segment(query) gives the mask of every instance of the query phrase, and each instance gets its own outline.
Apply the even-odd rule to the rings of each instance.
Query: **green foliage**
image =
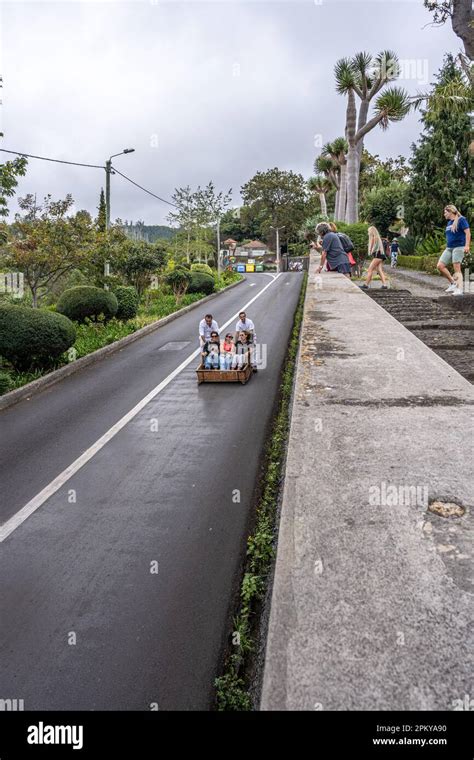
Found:
[[[166,246],[162,243],[157,243],[152,245],[143,241],[126,240],[120,248],[118,259],[114,262],[114,266],[118,273],[123,276],[127,284],[133,286],[141,297],[146,288],[151,284],[152,275],[163,269],[165,267],[167,259],[167,251]]]
[[[439,259],[439,255],[435,256],[405,255],[399,254],[397,261],[398,266],[407,268],[432,274],[439,274],[436,266]]]
[[[130,321],[124,322],[113,318],[106,323],[102,322],[89,322],[78,325],[76,329],[76,340],[74,344],[74,348],[76,352],[76,358],[80,358],[131,334],[138,329],[137,323]]]
[[[241,194],[245,205],[251,206],[253,215],[261,214],[260,235],[263,239],[274,238],[274,231],[270,229],[271,224],[275,227],[285,227],[281,232],[280,237],[281,243],[296,237],[306,217],[317,212],[318,203],[309,193],[306,182],[301,174],[297,174],[291,171],[283,171],[276,167],[265,172],[259,172],[241,188]]]
[[[177,303],[179,302],[187,291],[192,281],[192,276],[191,272],[183,267],[177,267],[167,274],[165,278],[165,282],[173,291]]]
[[[190,268],[192,272],[193,271],[202,272],[207,274],[211,276],[214,276],[214,272],[210,266],[206,264],[200,263],[193,263]]]
[[[234,282],[237,282],[243,279],[242,274],[229,270],[224,270],[219,277],[215,277],[215,284],[214,289],[216,292],[228,286]]]
[[[288,244],[288,252],[290,256],[303,256],[308,255],[309,247],[307,242],[300,242],[298,243],[292,243]]]
[[[125,220],[122,228],[131,239],[142,240],[149,243],[154,243],[158,241],[164,241],[171,240],[176,233],[176,229],[172,227],[164,225],[147,225],[142,221],[140,220],[136,222]]]
[[[207,295],[213,293],[215,284],[213,277],[203,272],[199,272],[193,271],[191,274],[191,280],[188,287],[188,292],[191,293],[201,292]]]
[[[417,247],[421,241],[421,237],[408,236],[403,237],[401,236],[397,238],[400,250],[400,254],[406,256],[411,256],[416,254]]]
[[[106,204],[104,191],[102,188],[99,199],[98,214],[96,221],[96,227],[99,232],[105,233],[107,229],[107,225],[106,218],[107,218],[106,211]]]
[[[218,711],[247,711],[251,710],[251,701],[243,679],[238,677],[234,672],[227,672],[225,675],[215,680],[217,707]]]
[[[405,220],[409,226],[412,235],[429,235],[443,224],[443,209],[448,204],[453,204],[465,215],[469,216],[473,208],[472,190],[473,184],[473,160],[469,157],[470,129],[470,120],[467,112],[453,110],[449,102],[433,111],[422,111],[423,134],[417,144],[412,146],[413,155],[411,161],[412,173],[410,186],[407,194]],[[432,92],[436,93],[437,89],[459,79],[461,75],[452,57],[448,55],[437,77],[437,83]]]
[[[13,160],[0,164],[0,218],[6,218],[9,213],[7,203],[9,198],[14,196],[18,182],[18,177],[25,176],[27,164],[27,159],[23,157],[18,157]]]
[[[135,318],[138,312],[140,301],[137,291],[131,286],[120,286],[114,289],[114,294],[117,299],[118,307],[116,314],[116,319],[124,321]]]
[[[70,320],[63,315],[22,306],[7,306],[0,306],[0,355],[10,362],[17,371],[26,371],[33,367],[45,368],[49,367],[69,348],[73,345],[76,333],[74,326]]]
[[[118,307],[117,297],[111,292],[92,286],[77,286],[64,291],[59,300],[57,306],[57,311],[70,319],[79,323],[83,323],[87,319],[95,321],[102,317],[105,322],[116,315]]]
[[[386,185],[379,187],[374,187],[367,192],[361,205],[361,216],[372,225],[376,226],[382,236],[386,236],[391,226],[395,221],[403,216],[403,204],[406,191],[406,185],[400,182],[392,181]]]
[[[8,265],[12,266],[24,273],[25,281],[32,295],[33,306],[37,306],[42,295],[49,292],[58,280],[73,269],[82,268],[90,258],[94,240],[94,230],[90,215],[85,211],[79,211],[74,216],[68,215],[74,203],[72,195],[67,195],[65,199],[53,201],[50,195],[46,196],[41,204],[37,204],[35,196],[30,194],[17,200],[23,214],[17,214],[11,228],[11,242],[8,248]]]
[[[444,231],[437,230],[424,239],[418,242],[416,249],[416,254],[429,256],[432,255],[440,255],[446,247],[446,240]]]
[[[360,222],[352,224],[348,224],[340,222],[337,226],[339,232],[343,232],[349,236],[354,245],[353,256],[356,262],[357,274],[361,276],[364,263],[368,255],[368,224]]]
[[[0,396],[12,389],[12,381],[10,375],[6,372],[0,370]]]

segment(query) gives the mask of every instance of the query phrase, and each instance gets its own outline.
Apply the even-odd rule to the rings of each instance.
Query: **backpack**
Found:
[[[349,236],[344,233],[337,233],[339,240],[340,240],[344,250],[347,253],[352,252],[354,249],[354,245],[352,241],[349,237]]]

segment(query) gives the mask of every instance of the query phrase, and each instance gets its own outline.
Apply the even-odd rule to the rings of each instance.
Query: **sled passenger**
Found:
[[[216,331],[212,331],[210,335],[210,339],[204,343],[201,354],[202,356],[205,369],[219,369],[220,363],[220,347],[219,336]]]
[[[233,360],[235,353],[235,348],[234,337],[231,333],[227,333],[224,340],[220,343],[220,370],[227,370],[231,369]]]
[[[250,347],[248,333],[245,331],[240,331],[235,345],[235,352],[232,363],[232,369],[241,369],[248,363]]]

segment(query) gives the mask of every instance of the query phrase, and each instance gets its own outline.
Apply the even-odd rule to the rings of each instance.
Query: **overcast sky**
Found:
[[[394,49],[405,63],[403,85],[411,94],[424,89],[440,66],[445,51],[459,52],[461,43],[448,25],[439,29],[428,25],[431,17],[420,0],[377,0],[265,2],[258,0],[179,3],[161,0],[57,2],[3,2],[1,6],[1,71],[4,81],[2,114],[3,148],[68,160],[98,164],[128,146],[137,152],[116,158],[116,166],[135,181],[168,199],[176,186],[205,184],[212,179],[219,189],[233,188],[234,205],[239,205],[239,187],[257,171],[277,166],[310,176],[319,145],[343,134],[346,102],[334,89],[333,67],[337,59],[364,50]],[[26,177],[19,182],[19,195],[32,193],[62,197],[71,192],[78,207],[95,213],[104,176],[103,170],[64,166],[31,159]],[[116,175],[112,178],[112,218],[143,219],[149,224],[165,223],[168,208]],[[418,115],[410,115],[403,123],[391,125],[387,133],[377,129],[366,137],[365,147],[383,157],[409,154],[410,145],[419,135]]]

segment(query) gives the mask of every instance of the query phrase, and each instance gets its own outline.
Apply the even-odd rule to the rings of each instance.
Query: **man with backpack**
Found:
[[[337,231],[337,227],[335,223],[328,223],[332,231],[337,234],[348,257],[351,267],[357,265],[353,255],[354,248],[354,244],[350,238],[346,233]]]
[[[351,267],[348,256],[344,249],[342,242],[337,233],[333,231],[329,223],[323,222],[316,225],[316,230],[322,239],[322,246],[321,263],[319,267],[319,272],[321,272],[327,260],[330,267],[330,271],[336,271],[350,278],[351,274]]]

